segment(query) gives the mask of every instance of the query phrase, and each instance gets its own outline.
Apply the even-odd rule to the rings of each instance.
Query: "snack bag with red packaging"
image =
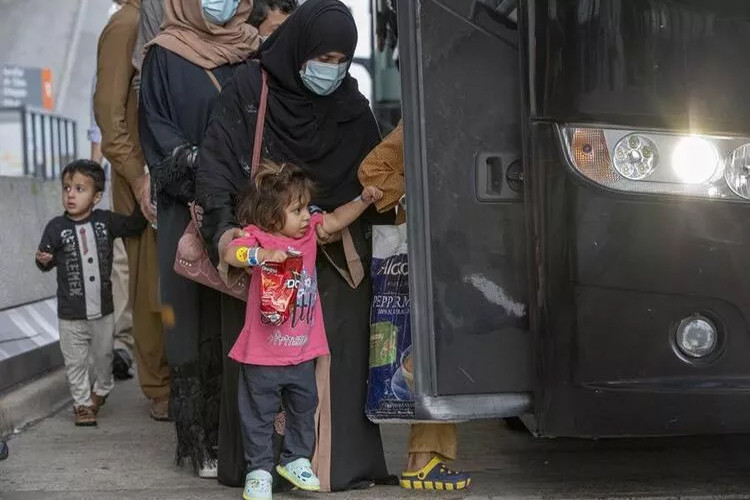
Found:
[[[289,317],[296,303],[297,291],[299,287],[299,279],[303,266],[302,257],[298,254],[290,252],[290,256],[283,262],[269,262],[261,265],[261,299],[260,306],[263,322],[278,326],[284,323]]]

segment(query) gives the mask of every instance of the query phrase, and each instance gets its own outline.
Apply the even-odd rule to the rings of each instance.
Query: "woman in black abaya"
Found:
[[[200,0],[164,0],[165,15],[161,33],[149,44],[142,71],[139,109],[141,145],[149,167],[158,205],[158,252],[162,307],[171,312],[172,321],[165,321],[165,351],[172,374],[170,417],[175,422],[177,438],[176,462],[182,463],[187,457],[200,477],[212,478],[217,476],[217,445],[219,429],[220,387],[222,377],[222,348],[220,330],[220,293],[177,275],[173,269],[177,245],[190,219],[187,203],[195,199],[195,159],[213,106],[219,97],[219,90],[232,76],[234,66],[246,60],[258,45],[257,31],[245,23],[252,6],[251,0],[237,1],[234,10],[226,10],[227,18],[217,19],[204,9]]]
[[[355,198],[362,191],[357,178],[358,164],[381,139],[368,103],[348,73],[357,40],[356,25],[347,7],[337,0],[307,0],[261,47],[259,61],[248,61],[236,70],[234,79],[226,86],[214,111],[200,150],[197,178],[198,199],[204,209],[203,231],[215,259],[220,248],[232,239],[238,225],[234,211],[236,196],[248,186],[261,85],[261,67],[268,73],[269,90],[262,148],[262,156],[278,162],[290,162],[302,166],[316,183],[317,193],[312,203],[328,211]],[[371,288],[368,275],[359,279],[354,271],[354,287],[343,278],[347,265],[342,242],[325,245],[319,255],[317,269],[319,288],[331,356],[317,360],[317,376],[320,399],[317,445],[313,463],[324,490],[338,490],[368,486],[380,480],[388,480],[379,428],[367,420],[364,411],[368,362]],[[222,421],[219,443],[221,481],[243,484],[244,462],[231,471],[223,469],[223,454],[240,445],[240,426],[236,402],[238,368],[226,357],[222,390]],[[225,353],[230,349],[243,325],[245,303],[223,296],[222,301],[222,331]],[[368,225],[360,220],[348,228],[365,270],[369,268]]]

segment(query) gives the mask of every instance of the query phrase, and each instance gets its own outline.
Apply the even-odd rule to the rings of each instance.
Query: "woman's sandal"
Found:
[[[461,490],[471,485],[471,476],[467,473],[450,470],[445,463],[438,457],[433,457],[431,461],[419,471],[413,472],[403,472],[401,475],[400,486],[406,489],[443,490],[450,491]]]

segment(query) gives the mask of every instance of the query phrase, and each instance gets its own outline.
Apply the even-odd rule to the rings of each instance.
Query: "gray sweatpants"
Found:
[[[248,472],[261,469],[271,473],[275,465],[273,447],[274,420],[283,401],[286,417],[283,446],[280,459],[280,464],[285,465],[299,458],[311,458],[314,451],[315,441],[315,413],[317,405],[317,392],[315,376],[315,361],[312,360],[299,365],[289,366],[270,366],[242,365],[239,379],[238,402],[241,421],[245,459]]]
[[[114,333],[114,325],[113,314],[94,320],[69,320],[59,319],[60,344],[63,356],[72,397],[76,406],[88,406],[93,405],[90,396],[92,389],[89,373],[90,363],[94,379],[93,391],[100,396],[107,396],[114,386],[114,381],[112,372]]]

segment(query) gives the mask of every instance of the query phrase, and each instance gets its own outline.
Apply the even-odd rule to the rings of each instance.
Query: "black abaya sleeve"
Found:
[[[201,231],[208,244],[209,254],[214,262],[218,262],[218,241],[226,230],[239,226],[235,216],[235,210],[238,194],[246,188],[250,175],[260,82],[259,68],[255,62],[247,62],[238,67],[234,76],[224,88],[213,110],[206,133],[199,149],[199,158],[196,176],[196,198],[204,211]]]
[[[185,202],[193,196],[194,174],[192,167],[187,160],[189,156],[185,150],[191,146],[181,129],[174,121],[172,114],[174,108],[169,90],[167,51],[159,46],[154,46],[148,52],[144,60],[141,80],[139,112],[139,129],[141,146],[150,171],[154,191],[158,193],[165,190]]]

